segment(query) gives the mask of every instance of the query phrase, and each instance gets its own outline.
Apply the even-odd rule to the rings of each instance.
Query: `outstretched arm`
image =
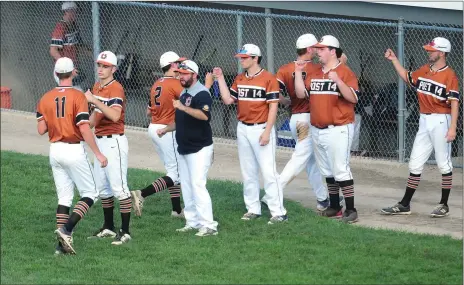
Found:
[[[227,105],[233,104],[235,101],[230,92],[229,87],[228,87],[222,72],[222,68],[216,67],[213,70],[213,75],[217,80],[222,101]]]
[[[394,53],[391,49],[387,49],[386,53],[385,54],[385,58],[386,58],[391,61],[394,67],[398,74],[406,83],[408,82],[407,77],[407,70],[403,67]]]

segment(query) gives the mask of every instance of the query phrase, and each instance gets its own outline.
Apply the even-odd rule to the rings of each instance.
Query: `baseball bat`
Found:
[[[192,61],[194,60],[198,51],[200,44],[202,41],[204,37],[204,35],[200,35],[199,39],[197,43],[196,47],[192,56]]]

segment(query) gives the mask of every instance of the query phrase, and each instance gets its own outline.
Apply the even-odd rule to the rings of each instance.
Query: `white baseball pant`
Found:
[[[218,224],[213,218],[212,202],[208,191],[206,187],[207,177],[208,171],[212,163],[213,155],[213,145],[210,145],[195,153],[184,155],[179,155],[179,165],[182,195],[184,203],[184,213],[186,221],[186,225],[197,229],[205,227],[216,230]]]
[[[156,132],[159,129],[166,127],[166,125],[158,124],[150,124],[148,129],[148,133],[153,143],[155,150],[163,162],[166,170],[167,175],[171,178],[175,185],[177,185],[180,183],[179,172],[178,160],[179,156],[177,149],[177,142],[175,138],[175,131],[168,133],[160,138]]]
[[[301,113],[299,114],[292,114],[290,121],[290,127],[292,136],[296,143],[294,151],[290,160],[286,165],[280,176],[283,189],[304,169],[306,169],[309,183],[312,187],[318,201],[325,201],[328,197],[328,192],[316,162],[312,145],[310,125],[310,113]]]
[[[276,133],[273,126],[270,136],[270,140],[268,144],[264,146],[260,146],[259,139],[264,131],[266,124],[262,124],[249,126],[238,121],[237,130],[238,154],[239,158],[244,187],[244,201],[248,212],[261,215],[259,173],[260,169],[263,176],[267,204],[272,216],[279,216],[286,215],[286,210],[283,205],[283,189],[276,168],[275,156],[276,144]]]
[[[108,198],[113,196],[121,200],[131,197],[127,182],[128,156],[128,141],[125,135],[121,136],[117,134],[109,138],[105,136],[101,138],[96,138],[97,144],[102,154],[106,156],[108,160],[108,165],[103,169],[97,159],[94,160],[94,166],[95,178],[100,198]]]
[[[351,123],[340,126],[334,126],[332,125],[325,129],[320,129],[313,126],[311,128],[314,151],[321,174],[325,177],[334,177],[336,181],[344,181],[353,179],[349,163],[351,146],[353,138],[354,128],[353,124]]]
[[[49,159],[55,183],[58,199],[58,204],[69,207],[72,205],[74,194],[74,185],[75,185],[81,198],[85,197],[90,198],[95,201],[98,196],[96,185],[90,163],[87,156],[83,143],[75,144],[71,144],[60,142],[56,142],[50,144],[50,150]]]
[[[451,123],[451,115],[447,114],[429,114],[431,115],[421,114],[419,122],[419,129],[416,135],[413,146],[410,158],[409,167],[410,172],[414,174],[421,174],[424,166],[434,149],[435,158],[438,168],[442,174],[446,174],[452,172],[453,167],[451,157],[451,150],[452,144],[447,142],[445,137]]]

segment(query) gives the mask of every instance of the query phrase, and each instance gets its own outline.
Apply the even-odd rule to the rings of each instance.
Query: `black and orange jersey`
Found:
[[[448,65],[436,71],[432,70],[430,65],[426,64],[414,72],[408,71],[408,83],[417,91],[420,113],[430,113],[451,114],[451,107],[449,103],[450,100],[459,100],[460,97],[458,79],[454,71]]]
[[[311,125],[320,128],[324,128],[330,125],[343,125],[354,122],[355,117],[354,104],[346,100],[341,94],[337,84],[328,78],[328,73],[324,73],[321,67],[307,77],[305,84],[310,96]],[[340,79],[350,88],[357,98],[359,95],[359,90],[357,77],[351,69],[343,63],[339,63],[338,65],[329,71],[335,71]]]
[[[43,95],[38,104],[37,109],[37,121],[45,120],[48,129],[49,141],[52,142],[56,142],[77,143],[83,140],[83,138],[78,126],[82,124],[89,123],[89,110],[87,101],[84,93],[72,87],[64,87],[60,86],[55,88]]]
[[[269,103],[278,103],[279,99],[279,85],[275,76],[271,73],[263,69],[261,69],[258,73],[253,76],[249,76],[247,72],[238,75],[235,79],[230,89],[231,96],[238,101],[237,105],[238,113],[238,120],[247,123],[262,123],[268,121]]]
[[[120,118],[118,122],[114,122],[104,116],[95,127],[95,135],[105,136],[107,135],[120,134],[124,133],[125,112],[125,108],[126,100],[124,90],[120,83],[113,79],[113,80],[103,86],[98,82],[93,85],[92,92],[96,98],[109,107],[114,108],[121,108],[121,114]],[[102,113],[98,108],[95,108],[95,112]]]
[[[303,113],[310,113],[310,103],[308,98],[301,99],[296,96],[294,78],[295,80],[295,61],[284,65],[279,69],[276,76],[279,83],[280,89],[282,94],[287,93],[291,102],[291,106],[290,104],[292,114]],[[308,61],[302,74],[304,81],[307,76],[316,70],[321,68],[321,64],[316,64]]]
[[[172,102],[173,99],[179,99],[180,93],[182,92],[183,88],[179,80],[173,77],[169,77],[165,76],[157,80],[154,84],[151,89],[149,102],[148,107],[151,111],[151,124],[162,124],[167,125],[173,123],[175,118],[175,109]]]
[[[79,32],[75,23],[67,23],[64,21],[59,21],[56,25],[52,33],[51,40],[51,46],[56,46],[60,50],[63,57],[67,57],[71,59],[75,64],[77,60],[77,49],[76,45],[79,44],[80,40]]]

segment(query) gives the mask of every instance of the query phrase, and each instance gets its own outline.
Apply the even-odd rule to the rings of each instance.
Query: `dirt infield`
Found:
[[[408,172],[407,164],[402,164],[391,162],[352,158],[351,163],[353,175],[355,180],[356,206],[358,210],[360,221],[355,226],[378,227],[406,231],[444,235],[450,235],[455,238],[462,239],[463,211],[463,170],[455,168],[453,172],[453,189],[450,196],[450,214],[447,218],[437,219],[430,218],[428,215],[439,200],[441,193],[441,175],[435,166],[426,165],[419,188],[413,200],[412,207],[413,213],[409,216],[383,216],[379,214],[379,208],[391,205],[400,200],[403,194]],[[40,137],[36,131],[36,123],[34,115],[1,110],[1,149],[34,154],[48,155],[49,144],[47,136]],[[158,171],[164,171],[164,167],[156,154],[147,134],[143,131],[130,129],[125,131],[129,141],[129,167],[150,169]],[[216,143],[214,153],[214,163],[208,174],[211,178],[241,181],[241,177],[236,145]],[[285,189],[285,197],[299,202],[306,207],[315,208],[315,198],[306,179],[306,175],[302,173]],[[292,154],[284,151],[277,153],[277,162],[279,173],[283,168]]]

